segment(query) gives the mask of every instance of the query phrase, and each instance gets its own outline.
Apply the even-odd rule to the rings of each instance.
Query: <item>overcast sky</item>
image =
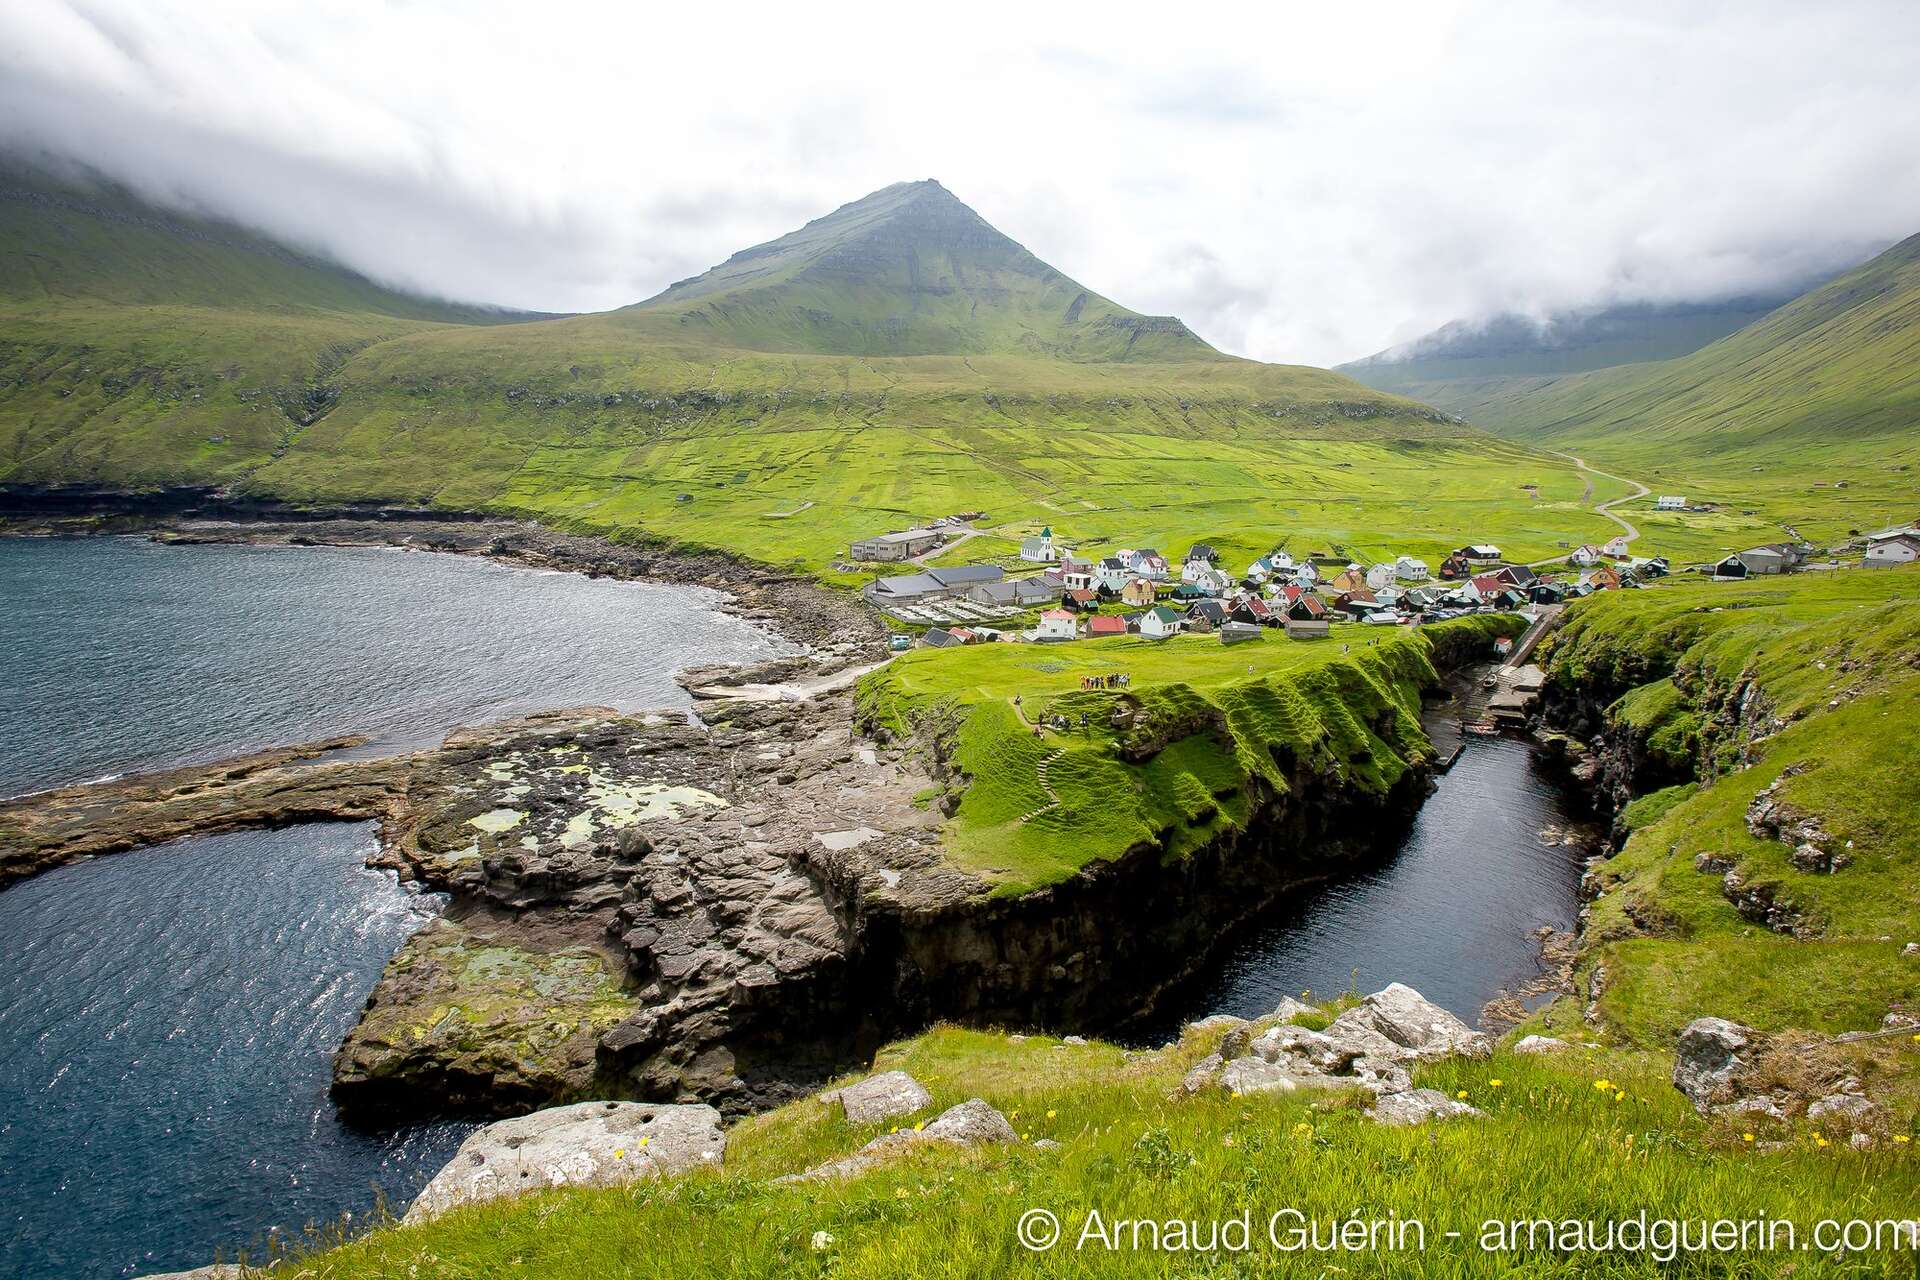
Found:
[[[1920,229],[1920,3],[1453,3],[1153,7],[1131,19],[1119,5],[784,5],[752,18],[738,6],[429,0],[381,5],[250,0],[9,0],[0,9],[0,138],[80,158],[161,198],[217,212],[321,249],[380,279],[454,298],[547,310],[598,310],[631,302],[889,182],[934,176],[998,227],[1086,285],[1140,311],[1177,314],[1220,348],[1262,359],[1331,364],[1407,339],[1452,319],[1627,301],[1692,300],[1765,289],[1848,263]]]

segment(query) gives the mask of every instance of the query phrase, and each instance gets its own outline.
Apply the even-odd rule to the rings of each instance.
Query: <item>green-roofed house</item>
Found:
[[[1174,609],[1164,606],[1159,606],[1145,612],[1141,617],[1140,634],[1147,638],[1168,638],[1179,633],[1183,624],[1182,615]]]

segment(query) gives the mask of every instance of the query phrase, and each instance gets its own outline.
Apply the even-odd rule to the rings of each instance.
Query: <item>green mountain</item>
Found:
[[[1594,447],[1595,452],[1763,460],[1820,454],[1866,461],[1914,453],[1920,429],[1920,240],[1919,234],[1722,339],[1679,358],[1561,376],[1460,384],[1454,402],[1478,423],[1518,438]]]
[[[494,323],[529,319],[529,314],[429,300],[386,288],[338,264],[296,250],[236,225],[158,208],[113,183],[62,177],[25,161],[0,159],[0,284],[0,301],[54,303],[77,301],[371,315],[440,323]]]
[[[1469,530],[1538,556],[1604,532],[1565,460],[1499,441],[1430,408],[1321,369],[1265,364],[1215,352],[1176,320],[1141,316],[1077,284],[1001,234],[935,182],[891,186],[637,305],[605,313],[513,322],[398,294],[238,228],[190,222],[132,201],[29,194],[8,201],[7,256],[34,259],[0,297],[0,493],[219,485],[234,498],[403,504],[529,516],[574,528],[720,550],[850,583],[859,575],[830,569],[851,540],[958,511],[990,513],[954,558],[1011,558],[1023,533],[1050,524],[1075,546],[1211,544],[1247,560],[1288,539],[1300,549],[1439,555]]]
[[[1142,316],[1084,288],[1000,232],[933,179],[885,187],[777,239],[742,251],[698,277],[679,282],[631,310],[670,316],[685,336],[750,350],[885,355],[972,354],[1020,351],[1073,360],[1157,360],[1219,357],[1176,318]]]
[[[1543,321],[1507,312],[1480,323],[1455,321],[1408,343],[1335,367],[1368,386],[1425,399],[1442,407],[1453,408],[1455,382],[1479,382],[1503,376],[1526,377],[1582,372],[1611,366],[1680,357],[1751,324],[1798,294],[1796,290],[1711,303],[1667,305],[1640,304],[1554,314]]]

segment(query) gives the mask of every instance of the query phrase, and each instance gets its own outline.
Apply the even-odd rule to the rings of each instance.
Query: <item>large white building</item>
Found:
[[[1920,557],[1920,536],[1912,533],[1899,533],[1889,537],[1876,538],[1865,552],[1864,563],[1871,567],[1885,567],[1916,562]]]
[[[1663,511],[1673,511],[1684,510],[1687,504],[1684,496],[1678,495],[1661,495],[1656,500],[1656,509]]]

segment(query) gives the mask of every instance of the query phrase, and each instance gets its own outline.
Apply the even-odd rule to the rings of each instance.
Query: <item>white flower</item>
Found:
[[[811,1246],[814,1251],[823,1251],[831,1247],[834,1242],[834,1236],[825,1230],[820,1230],[813,1233],[811,1240]]]

